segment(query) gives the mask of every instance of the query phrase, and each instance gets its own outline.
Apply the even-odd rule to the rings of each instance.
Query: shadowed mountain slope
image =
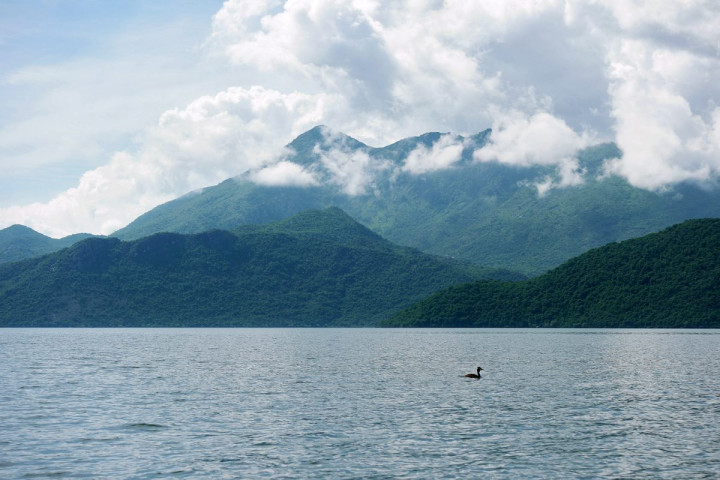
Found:
[[[715,219],[690,220],[657,233],[619,243],[613,243],[590,251],[545,274],[527,281],[513,282],[483,281],[453,287],[433,295],[384,322],[383,326],[422,327],[634,327],[657,328],[720,328],[720,220]]]
[[[0,263],[11,262],[42,255],[56,251],[69,246],[81,240],[93,236],[88,234],[77,234],[58,239],[51,238],[22,225],[14,225],[0,230]]]
[[[217,230],[196,234],[161,233],[128,242],[113,238],[91,238],[78,243],[69,248],[43,257],[0,265],[0,326],[124,326],[323,326],[340,325],[369,326],[435,291],[454,284],[484,277],[518,278],[509,272],[481,270],[475,267],[392,244],[354,221],[338,208],[305,212],[281,222],[262,226],[244,226],[234,232]]]

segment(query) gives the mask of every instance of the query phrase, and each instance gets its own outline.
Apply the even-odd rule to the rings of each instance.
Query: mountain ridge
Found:
[[[305,187],[258,185],[241,176],[157,207],[112,235],[128,240],[163,230],[192,233],[214,228],[233,229],[243,224],[279,220],[308,209],[336,206],[394,243],[410,246],[432,254],[463,259],[477,264],[510,269],[535,276],[591,248],[657,231],[689,218],[720,217],[720,192],[703,190],[691,185],[679,185],[671,192],[653,192],[633,187],[623,178],[604,175],[603,163],[622,154],[615,144],[600,144],[578,151],[578,167],[583,179],[582,185],[553,188],[541,196],[536,185],[548,181],[559,182],[561,173],[552,166],[517,166],[473,160],[473,151],[492,139],[490,129],[468,137],[432,132],[376,148],[358,142],[360,150],[344,152],[349,155],[363,153],[378,170],[364,193],[350,195],[329,183]],[[296,138],[301,145],[286,158],[317,174],[332,155],[333,143],[323,136],[325,127],[317,127]],[[401,168],[412,152],[432,157],[434,151],[459,156],[445,168],[415,173]],[[455,150],[443,152],[444,140]]]
[[[485,276],[512,277],[508,272],[483,270],[454,260],[440,258],[405,247],[396,246],[354,221],[338,208],[322,211],[306,212],[296,218],[262,226],[241,226],[237,232],[214,230],[195,234],[159,233],[133,241],[122,241],[117,238],[89,238],[61,251],[41,257],[0,265],[0,327],[33,326],[53,327],[206,326],[371,326],[389,314],[445,286]]]
[[[10,262],[16,261],[53,252],[69,246],[76,242],[92,236],[93,235],[81,233],[71,235],[58,239],[52,238],[42,234],[24,225],[15,224],[0,230],[0,264]]]
[[[480,265],[508,269],[530,275],[538,275],[592,248],[658,231],[689,218],[720,217],[720,190],[704,190],[690,184],[680,184],[665,192],[653,192],[633,187],[623,178],[606,174],[603,166],[607,160],[621,156],[622,152],[612,143],[600,144],[581,150],[577,156],[577,174],[581,176],[582,184],[549,189],[541,195],[537,185],[562,184],[562,173],[553,166],[519,166],[475,161],[473,152],[492,139],[492,131],[488,129],[467,137],[447,133],[431,132],[403,139],[382,147],[372,147],[324,126],[318,126],[299,136],[287,145],[283,159],[299,164],[305,172],[315,176],[319,184],[304,186],[259,185],[253,182],[251,172],[187,194],[150,210],[112,235],[125,240],[137,239],[157,232],[197,233],[214,229],[233,230],[243,225],[261,224],[286,218],[306,210],[337,206],[388,240],[432,254],[460,259]],[[333,181],[331,168],[339,168],[344,160],[347,168],[358,168],[356,189],[351,194]],[[13,261],[38,254],[36,250],[15,247]],[[426,170],[433,162],[439,162],[440,168]],[[52,251],[66,245],[53,243]],[[0,263],[4,259],[0,241]]]
[[[382,323],[389,327],[531,327],[716,328],[720,325],[720,219],[692,219],[659,232],[593,249],[538,277],[519,282],[481,281],[452,287],[432,295]]]

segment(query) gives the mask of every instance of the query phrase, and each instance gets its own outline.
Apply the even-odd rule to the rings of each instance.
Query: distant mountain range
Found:
[[[474,161],[473,152],[488,142],[489,130],[467,138],[448,134],[432,133],[405,139],[383,148],[372,148],[350,137],[317,126],[288,144],[286,160],[313,174],[318,184],[307,186],[272,186],[256,184],[252,172],[182,197],[151,210],[114,235],[127,241],[163,231],[198,233],[212,228],[233,229],[243,224],[276,221],[307,209],[338,206],[360,222],[391,241],[427,252],[469,261],[481,265],[505,268],[534,276],[592,248],[658,231],[688,218],[720,217],[720,191],[708,191],[689,185],[680,185],[671,191],[660,193],[634,188],[622,178],[602,175],[603,161],[622,155],[613,144],[601,144],[579,152],[579,168],[584,180],[582,185],[551,189],[543,195],[538,195],[537,183],[560,178],[555,167],[525,167]],[[424,153],[426,159],[450,153],[453,147],[457,158],[442,169],[407,168],[415,152]],[[357,178],[343,184],[337,182],[336,162],[343,162],[347,172],[356,172]]]
[[[70,246],[76,242],[92,236],[88,234],[77,234],[65,237],[61,239],[54,239],[41,234],[27,227],[20,225],[13,225],[13,226],[0,230],[0,263],[11,262],[51,253]]]
[[[156,207],[112,235],[123,240],[136,240],[159,232],[198,233],[214,229],[233,230],[243,225],[278,221],[308,209],[341,208],[362,224],[395,243],[489,267],[502,268],[530,275],[538,275],[592,248],[654,232],[691,218],[720,217],[720,190],[707,190],[683,183],[666,192],[652,192],[633,187],[620,177],[603,175],[603,162],[622,155],[614,144],[600,144],[578,153],[578,167],[584,183],[572,187],[552,188],[540,196],[536,184],[561,178],[557,167],[541,166],[526,167],[475,161],[472,153],[487,143],[491,133],[489,129],[469,137],[431,132],[376,149],[326,127],[316,127],[294,139],[287,147],[282,161],[313,177],[314,182],[287,181],[279,184],[264,183],[256,172],[248,172]],[[62,249],[83,236],[54,240],[17,225],[0,231],[0,262],[14,261]]]
[[[353,220],[338,208],[307,211],[277,223],[242,226],[233,231],[216,230],[190,235],[162,233],[127,242],[114,238],[88,238],[66,249],[45,256],[0,265],[0,327],[37,326],[50,327],[209,326],[371,326],[434,292],[451,285],[481,278],[518,279],[517,275],[502,271],[482,270],[466,263],[425,254],[413,249],[392,244]]]
[[[720,219],[692,219],[657,233],[593,249],[531,280],[504,270],[491,270],[395,245],[362,226],[338,208],[306,211],[284,220],[262,225],[244,225],[232,231],[214,230],[198,234],[160,233],[129,242],[113,238],[88,238],[58,252],[39,257],[0,265],[0,327],[245,326],[521,327],[573,327],[720,328]]]
[[[542,275],[529,280],[517,282],[483,281],[453,287],[433,295],[381,324],[392,327],[613,327],[720,328],[720,220],[716,219],[690,220],[657,233],[591,250]]]
[[[324,127],[315,127],[288,144],[280,163],[247,173],[156,207],[108,238],[81,234],[54,240],[19,224],[0,231],[0,327],[17,326],[364,326],[495,327],[720,327],[720,220],[699,217],[720,217],[720,192],[683,184],[661,193],[634,188],[623,179],[603,173],[604,162],[623,154],[612,144],[595,145],[578,153],[579,185],[539,192],[538,184],[559,181],[562,173],[550,166],[521,167],[474,160],[474,152],[488,142],[490,130],[468,137],[430,132],[377,149]],[[277,164],[286,169],[284,177],[271,175]]]

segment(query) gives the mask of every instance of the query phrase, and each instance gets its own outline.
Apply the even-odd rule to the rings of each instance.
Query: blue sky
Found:
[[[282,146],[317,123],[341,131],[377,147],[427,130],[470,134],[493,127],[491,143],[475,155],[476,161],[556,165],[564,172],[562,181],[538,191],[580,184],[574,152],[591,143],[613,140],[623,149],[624,157],[606,163],[606,173],[623,176],[636,186],[652,190],[670,189],[678,182],[691,181],[715,188],[720,167],[720,7],[717,2],[656,0],[512,0],[479,2],[422,0],[312,0],[144,1],[4,0],[0,6],[0,228],[19,222],[55,237],[77,232],[111,233],[156,205],[249,170],[256,182],[313,185],[319,180],[282,157]],[[347,157],[339,147],[331,161],[342,188],[349,194],[362,194],[373,173],[363,158]],[[452,166],[458,147],[446,139],[434,148],[410,153],[403,169],[416,173]]]
[[[210,18],[223,4],[219,1],[69,1],[65,0],[19,1],[0,1],[0,132],[6,131],[1,150],[4,173],[0,179],[0,206],[49,200],[60,191],[73,187],[84,172],[106,161],[116,149],[125,148],[143,127],[156,122],[161,111],[183,104],[204,93],[206,88],[222,88],[223,82],[211,87],[201,78],[188,78],[187,70],[198,60],[198,49],[210,31]]]

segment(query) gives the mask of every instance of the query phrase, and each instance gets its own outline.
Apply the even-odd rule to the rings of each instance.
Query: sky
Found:
[[[108,2],[104,0],[0,0],[0,228],[19,223],[56,238],[78,232],[109,234],[158,204],[243,173],[258,183],[315,185],[319,180],[285,158],[283,146],[316,125],[326,125],[329,137],[341,131],[375,147],[431,131],[470,135],[492,127],[489,145],[474,152],[474,159],[520,165],[557,165],[563,174],[560,183],[538,187],[539,192],[580,183],[575,156],[577,150],[596,142],[615,141],[624,155],[605,164],[605,174],[620,175],[639,188],[662,191],[687,180],[714,189],[720,174],[720,6],[716,0],[391,0],[169,0]],[[402,169],[417,174],[451,166],[458,149],[449,135],[434,148],[410,152]],[[328,158],[335,180],[348,195],[368,194],[358,172],[369,160],[357,155],[347,159]]]

